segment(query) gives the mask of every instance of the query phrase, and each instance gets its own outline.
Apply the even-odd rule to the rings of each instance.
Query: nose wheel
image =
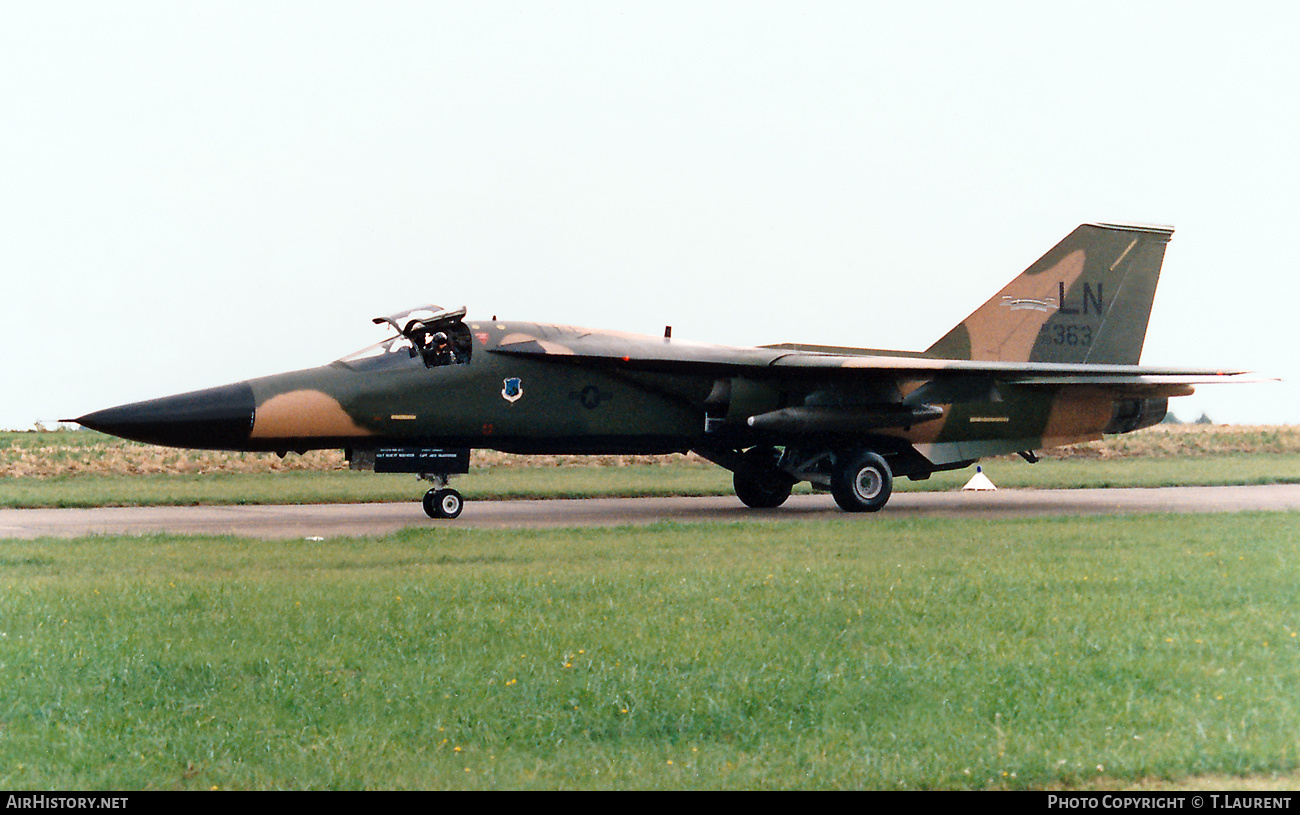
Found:
[[[447,488],[435,488],[429,490],[423,497],[423,507],[428,517],[436,519],[453,519],[459,516],[463,509],[464,501],[460,493],[453,489]]]
[[[446,473],[421,473],[419,479],[432,483],[433,487],[424,495],[422,502],[424,510],[429,517],[435,519],[455,519],[461,514],[464,503],[463,498],[459,492],[447,486],[450,475]]]

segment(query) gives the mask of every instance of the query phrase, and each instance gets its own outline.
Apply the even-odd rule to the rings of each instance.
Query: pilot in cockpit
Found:
[[[459,358],[447,334],[443,331],[431,331],[422,326],[408,332],[428,368],[460,363]]]
[[[432,334],[431,341],[431,351],[433,359],[432,365],[459,364],[459,359],[446,333],[439,331]]]
[[[469,331],[460,320],[464,314],[464,307],[448,313],[434,305],[416,311],[430,312],[435,319],[408,319],[410,312],[389,317],[375,318],[374,323],[388,325],[397,330],[398,334],[340,359],[338,363],[358,370],[380,367],[391,367],[399,357],[420,358],[428,368],[443,366],[467,364],[470,360],[472,352]]]

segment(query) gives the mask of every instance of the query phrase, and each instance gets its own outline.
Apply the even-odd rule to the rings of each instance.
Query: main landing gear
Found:
[[[458,491],[447,487],[449,476],[445,474],[421,474],[419,478],[432,482],[435,486],[427,491],[422,500],[423,509],[429,517],[435,519],[456,519],[461,513],[464,506],[464,499]]]
[[[742,455],[740,465],[733,471],[733,484],[737,497],[747,506],[752,508],[767,509],[778,507],[788,499],[796,482],[794,478],[778,467],[780,453],[775,448],[758,446],[750,449]]]
[[[793,486],[801,481],[809,481],[817,488],[830,491],[839,507],[848,512],[876,512],[883,508],[892,494],[893,474],[884,456],[869,450],[804,450],[790,448],[780,451],[773,447],[757,446],[739,454],[719,455],[714,451],[711,459],[733,470],[733,484],[738,498],[750,508],[769,509],[782,505],[789,498]]]
[[[837,504],[844,510],[850,512],[875,512],[883,508],[892,493],[892,473],[883,456],[867,451],[854,456],[844,456],[844,462],[832,470],[830,485],[832,494]]]

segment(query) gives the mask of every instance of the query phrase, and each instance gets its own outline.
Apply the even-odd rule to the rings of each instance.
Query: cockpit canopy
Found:
[[[436,305],[426,305],[387,316],[373,318],[372,322],[379,325],[388,324],[397,331],[396,335],[340,359],[339,363],[357,369],[370,369],[388,366],[419,358],[427,368],[469,363],[473,349],[470,331],[463,321],[466,311],[465,307],[448,310]]]
[[[391,325],[400,333],[404,334],[421,325],[428,326],[435,326],[454,321],[462,321],[466,313],[466,308],[462,307],[452,310],[446,310],[439,306],[430,304],[394,314],[389,316],[373,318],[372,322],[380,325],[387,323]]]

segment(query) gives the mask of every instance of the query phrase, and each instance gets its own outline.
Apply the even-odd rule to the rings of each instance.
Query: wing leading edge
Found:
[[[559,362],[582,363],[651,372],[744,375],[766,379],[826,377],[926,380],[934,378],[984,376],[1012,384],[1051,386],[1079,384],[1141,387],[1180,386],[1226,381],[1249,372],[1241,370],[1130,365],[1046,362],[1020,362],[944,359],[858,349],[845,353],[791,351],[778,346],[747,347],[697,343],[650,336],[538,325],[536,334],[520,326],[490,349],[493,353],[522,355]]]

